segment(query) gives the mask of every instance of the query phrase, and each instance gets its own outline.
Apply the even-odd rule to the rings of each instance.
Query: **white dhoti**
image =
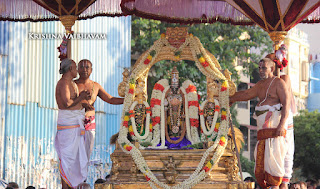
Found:
[[[280,104],[273,106],[263,105],[265,106],[257,106],[256,109],[257,130],[258,130],[258,141],[255,150],[255,172],[256,178],[258,182],[261,187],[265,188],[269,186],[279,186],[281,183],[285,173],[284,166],[284,161],[287,150],[287,144],[284,137],[276,137],[276,133],[277,127],[280,121],[281,115],[280,108]],[[257,114],[260,113],[260,115]]]
[[[82,110],[59,110],[58,114],[57,129],[57,133],[55,139],[55,148],[57,152],[60,161],[59,166],[60,173],[63,180],[71,187],[75,187],[82,182],[87,179],[87,173],[88,159],[85,147],[84,137],[85,131],[84,125],[85,113],[84,109]]]
[[[290,183],[290,180],[292,176],[293,169],[294,151],[295,147],[294,146],[294,136],[293,117],[293,113],[290,111],[286,122],[287,128],[288,126],[285,138],[286,144],[287,142],[287,148],[288,146],[287,152],[285,156],[284,164],[285,172],[284,177],[282,182],[288,184]]]

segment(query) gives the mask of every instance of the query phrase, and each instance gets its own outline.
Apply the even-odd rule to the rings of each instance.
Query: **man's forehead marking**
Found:
[[[86,64],[91,66],[91,63],[88,61],[83,61],[78,64],[83,65],[85,65]]]

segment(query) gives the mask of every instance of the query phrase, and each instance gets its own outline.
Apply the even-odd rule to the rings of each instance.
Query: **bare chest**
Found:
[[[258,97],[261,104],[261,105],[270,104],[268,105],[274,104],[279,102],[279,99],[277,94],[276,85],[274,83],[270,85],[270,83],[266,83],[262,85],[261,86],[258,92]]]
[[[79,92],[86,91],[90,92],[91,96],[91,99],[90,100],[92,104],[94,103],[98,94],[98,89],[97,91],[98,87],[97,87],[94,82],[89,82],[91,83],[82,84],[84,83],[78,83],[77,85],[79,89]]]

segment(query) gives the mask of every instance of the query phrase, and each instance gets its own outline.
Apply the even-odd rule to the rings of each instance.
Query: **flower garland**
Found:
[[[150,107],[147,102],[144,102],[144,104],[146,107],[146,112],[147,114],[145,126],[145,134],[142,136],[138,133],[137,128],[135,123],[135,119],[134,108],[138,103],[137,101],[134,101],[130,107],[129,116],[131,120],[132,125],[132,129],[134,134],[139,140],[143,140],[147,138],[148,137],[150,132],[152,132],[152,124],[150,127],[150,116],[151,112]],[[130,130],[129,131],[130,133]]]
[[[153,46],[144,54],[137,64],[137,65],[130,75],[131,79],[135,81],[137,78],[145,76],[146,73],[155,62],[154,61],[161,50],[162,47],[167,46],[171,48],[173,52],[181,50],[187,45],[189,45],[197,67],[206,76],[220,81],[219,101],[221,105],[221,109],[227,113],[221,113],[219,130],[217,136],[217,140],[215,140],[214,144],[205,151],[199,165],[190,177],[181,183],[172,187],[159,181],[151,171],[138,148],[135,147],[127,138],[128,128],[126,126],[124,118],[128,115],[129,107],[133,103],[134,93],[129,93],[129,85],[127,86],[122,115],[121,120],[123,120],[119,133],[118,141],[122,150],[126,153],[131,155],[138,168],[145,176],[147,181],[152,188],[157,188],[157,186],[163,188],[191,188],[205,178],[208,173],[212,169],[219,159],[224,151],[227,141],[227,135],[229,126],[227,118],[229,117],[229,87],[224,76],[219,69],[215,67],[216,59],[211,59],[202,45],[199,39],[190,35],[186,39],[185,43],[178,49],[171,46],[162,34],[161,38],[155,42]],[[214,154],[211,159],[204,165],[207,158],[214,150]],[[143,64],[150,54],[152,58],[148,64]],[[201,58],[197,58],[197,55],[201,55],[208,64],[205,64]],[[151,54],[154,49],[156,53],[153,57]],[[165,87],[164,91],[169,88]],[[163,104],[163,101],[159,102]]]
[[[273,60],[276,64],[279,69],[281,70],[288,65],[288,61],[286,59],[286,49],[287,49],[286,45],[282,44],[279,49],[275,51],[275,59]]]
[[[161,124],[161,144],[160,148],[168,148],[165,145],[165,126],[166,128],[165,121],[165,113],[164,104],[166,91],[167,92],[170,88],[169,84],[164,90],[163,94],[162,92],[161,101],[161,122],[160,120]]]
[[[207,102],[208,102],[207,100],[202,103],[200,107],[199,113],[200,117],[200,123],[202,131],[206,136],[212,135],[213,131],[218,132],[218,129],[216,128],[216,124],[218,117],[220,109],[219,102],[215,99],[214,98],[215,105],[216,103],[215,107],[214,111],[215,111],[213,120],[212,121],[211,127],[209,131],[207,131],[207,129],[205,125],[204,118],[203,113],[204,115],[204,107]]]
[[[151,142],[152,146],[152,147],[156,147],[159,143],[160,142],[160,138],[162,139],[160,148],[165,148],[165,132],[162,132],[162,130],[160,134],[160,125],[161,117],[160,113],[161,111],[162,97],[168,89],[167,89],[169,85],[168,82],[169,81],[165,79],[161,79],[163,80],[158,81],[155,85],[151,95],[150,105],[152,110],[152,118],[153,134],[153,138]],[[162,136],[164,133],[164,137]]]
[[[186,98],[185,99],[185,109],[186,121],[187,135],[189,132],[191,136],[187,136],[192,144],[200,143],[200,139],[198,133],[199,122],[198,117],[198,109],[199,105],[198,101],[198,97],[195,85],[189,80],[186,80],[186,81],[182,83],[182,87],[180,87],[180,89]]]

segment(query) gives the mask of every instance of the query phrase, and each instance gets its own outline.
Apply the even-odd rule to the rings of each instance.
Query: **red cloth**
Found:
[[[91,117],[86,117],[84,121],[85,129],[86,130],[94,130],[96,128],[95,117],[96,116],[89,116]]]

